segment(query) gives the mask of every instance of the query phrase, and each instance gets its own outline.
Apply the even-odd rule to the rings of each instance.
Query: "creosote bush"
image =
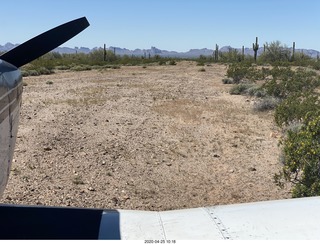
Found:
[[[307,113],[312,112],[320,111],[320,107],[318,95],[314,94],[310,92],[306,93],[301,93],[301,92],[292,95],[283,100],[277,107],[274,115],[276,124],[280,127],[286,126],[295,121],[299,121],[305,117]]]
[[[251,64],[245,63],[234,63],[230,64],[227,70],[227,77],[232,78],[235,84],[240,83],[244,78],[250,79],[253,71]]]
[[[303,124],[299,130],[288,130],[287,136],[281,143],[283,147],[284,157],[284,165],[282,170],[274,176],[275,181],[279,186],[283,187],[286,182],[290,182],[293,184],[292,197],[307,197],[320,195],[320,161],[319,157],[320,153],[320,111],[315,112],[309,112],[304,119],[304,126]]]
[[[248,94],[248,90],[249,90],[255,85],[251,83],[239,83],[241,84],[237,84],[230,89],[229,93],[233,95],[235,95]]]
[[[263,87],[266,91],[268,95],[280,98],[285,98],[292,94],[299,92],[309,92],[313,90],[320,85],[320,79],[316,72],[300,68],[295,71],[289,67],[274,67],[270,72],[272,79],[266,82]]]

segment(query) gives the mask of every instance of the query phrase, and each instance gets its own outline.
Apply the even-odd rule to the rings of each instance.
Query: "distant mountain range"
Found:
[[[147,56],[145,57],[157,55],[164,57],[190,58],[195,58],[201,55],[208,56],[213,55],[214,50],[205,48],[199,49],[191,49],[186,52],[181,52],[162,50],[155,47],[151,47],[150,49],[140,49],[130,50],[125,48],[115,47],[112,46],[107,49],[116,53],[116,55],[143,56]],[[64,53],[68,54],[77,53],[89,53],[100,48],[97,47],[92,49],[86,47],[82,47],[78,48],[78,47],[73,48],[65,47],[59,47],[55,49],[54,48],[54,52]],[[319,55],[319,51],[311,49],[296,49],[296,52],[302,52],[310,57],[315,58]],[[0,45],[0,52],[5,52],[19,45],[8,42],[4,46]],[[236,49],[239,53],[243,52],[241,48],[233,48],[230,46],[224,46],[219,49],[220,52],[227,52],[232,49]],[[253,48],[245,48],[244,52],[246,56],[247,55],[253,55]],[[258,55],[264,52],[262,46],[258,51]]]

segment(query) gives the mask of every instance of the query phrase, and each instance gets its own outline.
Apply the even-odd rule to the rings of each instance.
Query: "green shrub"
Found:
[[[308,92],[313,90],[320,85],[320,80],[315,71],[308,71],[305,69],[298,68],[296,72],[289,67],[282,68],[276,67],[269,72],[272,76],[272,80],[267,81],[263,86],[266,91],[268,95],[281,98],[285,98],[294,93],[301,92]]]
[[[275,109],[278,105],[279,103],[279,99],[272,97],[264,97],[264,98],[255,103],[253,109],[256,111],[261,112]]]
[[[169,65],[176,65],[176,61],[174,60],[170,60],[169,63]]]
[[[74,66],[70,68],[70,70],[75,71],[84,71],[91,70],[91,66],[87,65],[76,65],[78,66]]]
[[[60,70],[69,70],[70,68],[71,67],[66,65],[62,65],[60,66],[56,66],[55,69]]]
[[[246,83],[239,83],[241,84],[237,84],[230,89],[229,93],[232,95],[248,94],[248,90],[254,86],[254,84]]]
[[[251,64],[252,63],[244,62],[239,62],[237,63],[233,63],[228,66],[227,73],[227,77],[233,79],[234,83],[240,83],[240,82],[245,80],[249,81],[254,82],[257,80],[261,80],[265,78],[265,77],[269,75],[269,71],[267,68],[263,68],[259,69],[258,67]]]
[[[289,48],[285,45],[282,45],[280,41],[273,41],[275,42],[267,43],[265,45],[266,49],[264,53],[259,58],[265,62],[269,62],[271,63],[278,62],[287,62],[290,60],[291,56],[291,52]]]
[[[284,156],[284,165],[282,170],[274,176],[275,181],[280,187],[284,186],[285,182],[290,182],[293,184],[292,197],[307,197],[320,195],[320,163],[319,159],[320,151],[320,111],[309,113],[304,117],[304,125],[298,130],[289,130],[286,139],[282,141]]]
[[[233,63],[229,65],[227,71],[227,77],[232,78],[235,83],[239,83],[245,78],[246,78],[250,77],[253,68],[252,68],[251,64],[241,63]]]
[[[309,92],[310,93],[300,93],[294,94],[288,97],[280,103],[277,107],[275,111],[275,116],[274,114],[276,124],[281,127],[283,125],[287,125],[294,121],[298,121],[305,117],[306,114],[310,112],[312,113],[320,110],[320,107],[318,95],[313,94]]]
[[[39,67],[38,70],[37,70],[40,75],[48,75],[54,73],[52,69],[49,69],[45,67]]]
[[[260,97],[258,98],[264,97],[266,96],[266,92],[265,89],[264,89],[261,87],[257,85],[251,87],[247,90],[249,95],[251,96]]]
[[[23,78],[24,77],[31,76],[38,76],[41,74],[36,70],[23,70],[22,73]]]
[[[29,76],[29,71],[23,70],[21,70],[21,73],[22,77],[26,77]]]

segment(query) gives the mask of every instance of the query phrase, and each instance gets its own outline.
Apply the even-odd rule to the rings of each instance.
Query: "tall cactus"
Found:
[[[219,47],[216,43],[216,47],[214,53],[214,57],[215,61],[218,61],[219,55],[218,56],[219,52]]]
[[[291,61],[294,61],[295,55],[295,42],[293,42],[292,53]]]
[[[242,60],[244,60],[245,54],[244,55],[245,49],[243,45],[242,48]]]
[[[254,43],[253,44],[254,58],[254,59],[256,63],[258,48],[259,50],[258,38],[257,36],[256,38],[256,42]]]
[[[103,60],[106,61],[107,52],[106,51],[106,44],[104,44],[104,51]]]
[[[219,59],[219,46],[220,45],[216,44],[215,57],[216,61],[220,60]]]

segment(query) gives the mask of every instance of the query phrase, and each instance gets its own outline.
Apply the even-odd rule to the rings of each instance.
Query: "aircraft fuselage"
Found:
[[[1,196],[6,186],[8,180],[11,167],[16,139],[18,129],[19,117],[22,95],[22,76],[20,71],[14,66],[0,59],[0,196]]]

